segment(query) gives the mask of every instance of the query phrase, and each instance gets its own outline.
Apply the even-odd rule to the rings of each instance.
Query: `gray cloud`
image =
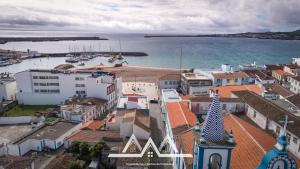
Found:
[[[155,33],[159,32],[166,33],[228,33],[254,31],[267,31],[290,30],[300,28],[300,0],[287,0],[283,1],[269,0],[175,0],[151,0],[113,0],[67,0],[63,1],[59,0],[49,0],[45,1],[35,0],[11,0],[6,2],[0,1],[0,9],[1,13],[0,20],[0,27],[10,28],[47,29],[76,29],[106,32],[134,32]]]

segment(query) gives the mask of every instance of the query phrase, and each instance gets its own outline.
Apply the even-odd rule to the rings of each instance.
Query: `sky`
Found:
[[[5,29],[12,30],[16,29],[35,30],[62,30],[89,31],[109,33],[177,33],[194,34],[217,33],[258,32],[271,31],[288,31],[300,29],[300,0],[0,0],[0,29]]]

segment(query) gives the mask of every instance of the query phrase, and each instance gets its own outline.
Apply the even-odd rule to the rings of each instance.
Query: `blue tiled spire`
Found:
[[[221,111],[220,103],[218,94],[216,92],[213,98],[213,100],[204,123],[203,132],[205,133],[204,136],[207,141],[215,142],[219,142],[224,140],[225,131],[224,128],[224,122],[223,117]]]

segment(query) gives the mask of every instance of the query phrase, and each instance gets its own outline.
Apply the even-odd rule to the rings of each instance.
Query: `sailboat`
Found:
[[[124,59],[122,55],[121,44],[120,38],[119,40],[120,52],[117,57],[118,60],[123,60]]]

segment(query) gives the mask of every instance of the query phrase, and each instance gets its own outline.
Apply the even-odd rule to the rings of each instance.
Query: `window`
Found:
[[[223,110],[226,110],[226,104],[223,104],[222,107]]]
[[[38,85],[43,86],[47,86],[47,84],[45,83],[41,83]]]
[[[227,83],[230,83],[230,79],[227,79]]]
[[[168,83],[168,81],[164,81],[164,84],[167,85]]]
[[[293,143],[296,144],[297,144],[298,139],[296,138],[298,137],[293,137]]]
[[[299,153],[300,151],[300,146],[299,144],[298,151]]]
[[[278,126],[276,126],[276,135],[278,136],[280,133],[280,127]]]
[[[221,79],[217,79],[217,83],[221,83]]]
[[[290,144],[291,136],[291,134],[287,133],[286,132],[287,143]]]
[[[38,83],[34,83],[34,86],[38,86],[40,84]]]
[[[239,82],[238,81],[238,79],[235,79],[235,83]]]
[[[257,118],[256,117],[257,112],[255,111],[254,110],[253,117],[253,118]]]
[[[222,165],[222,160],[221,155],[217,154],[212,154],[209,158],[209,169],[221,169]]]
[[[34,90],[35,93],[39,93],[39,90],[37,89]]]
[[[85,84],[75,84],[76,87],[85,87]]]
[[[38,76],[33,76],[33,79],[38,79]]]
[[[82,77],[75,77],[75,80],[80,80],[81,81],[85,79]]]
[[[39,76],[39,79],[48,79],[48,76]]]
[[[59,79],[59,77],[57,76],[49,76],[49,79]]]

